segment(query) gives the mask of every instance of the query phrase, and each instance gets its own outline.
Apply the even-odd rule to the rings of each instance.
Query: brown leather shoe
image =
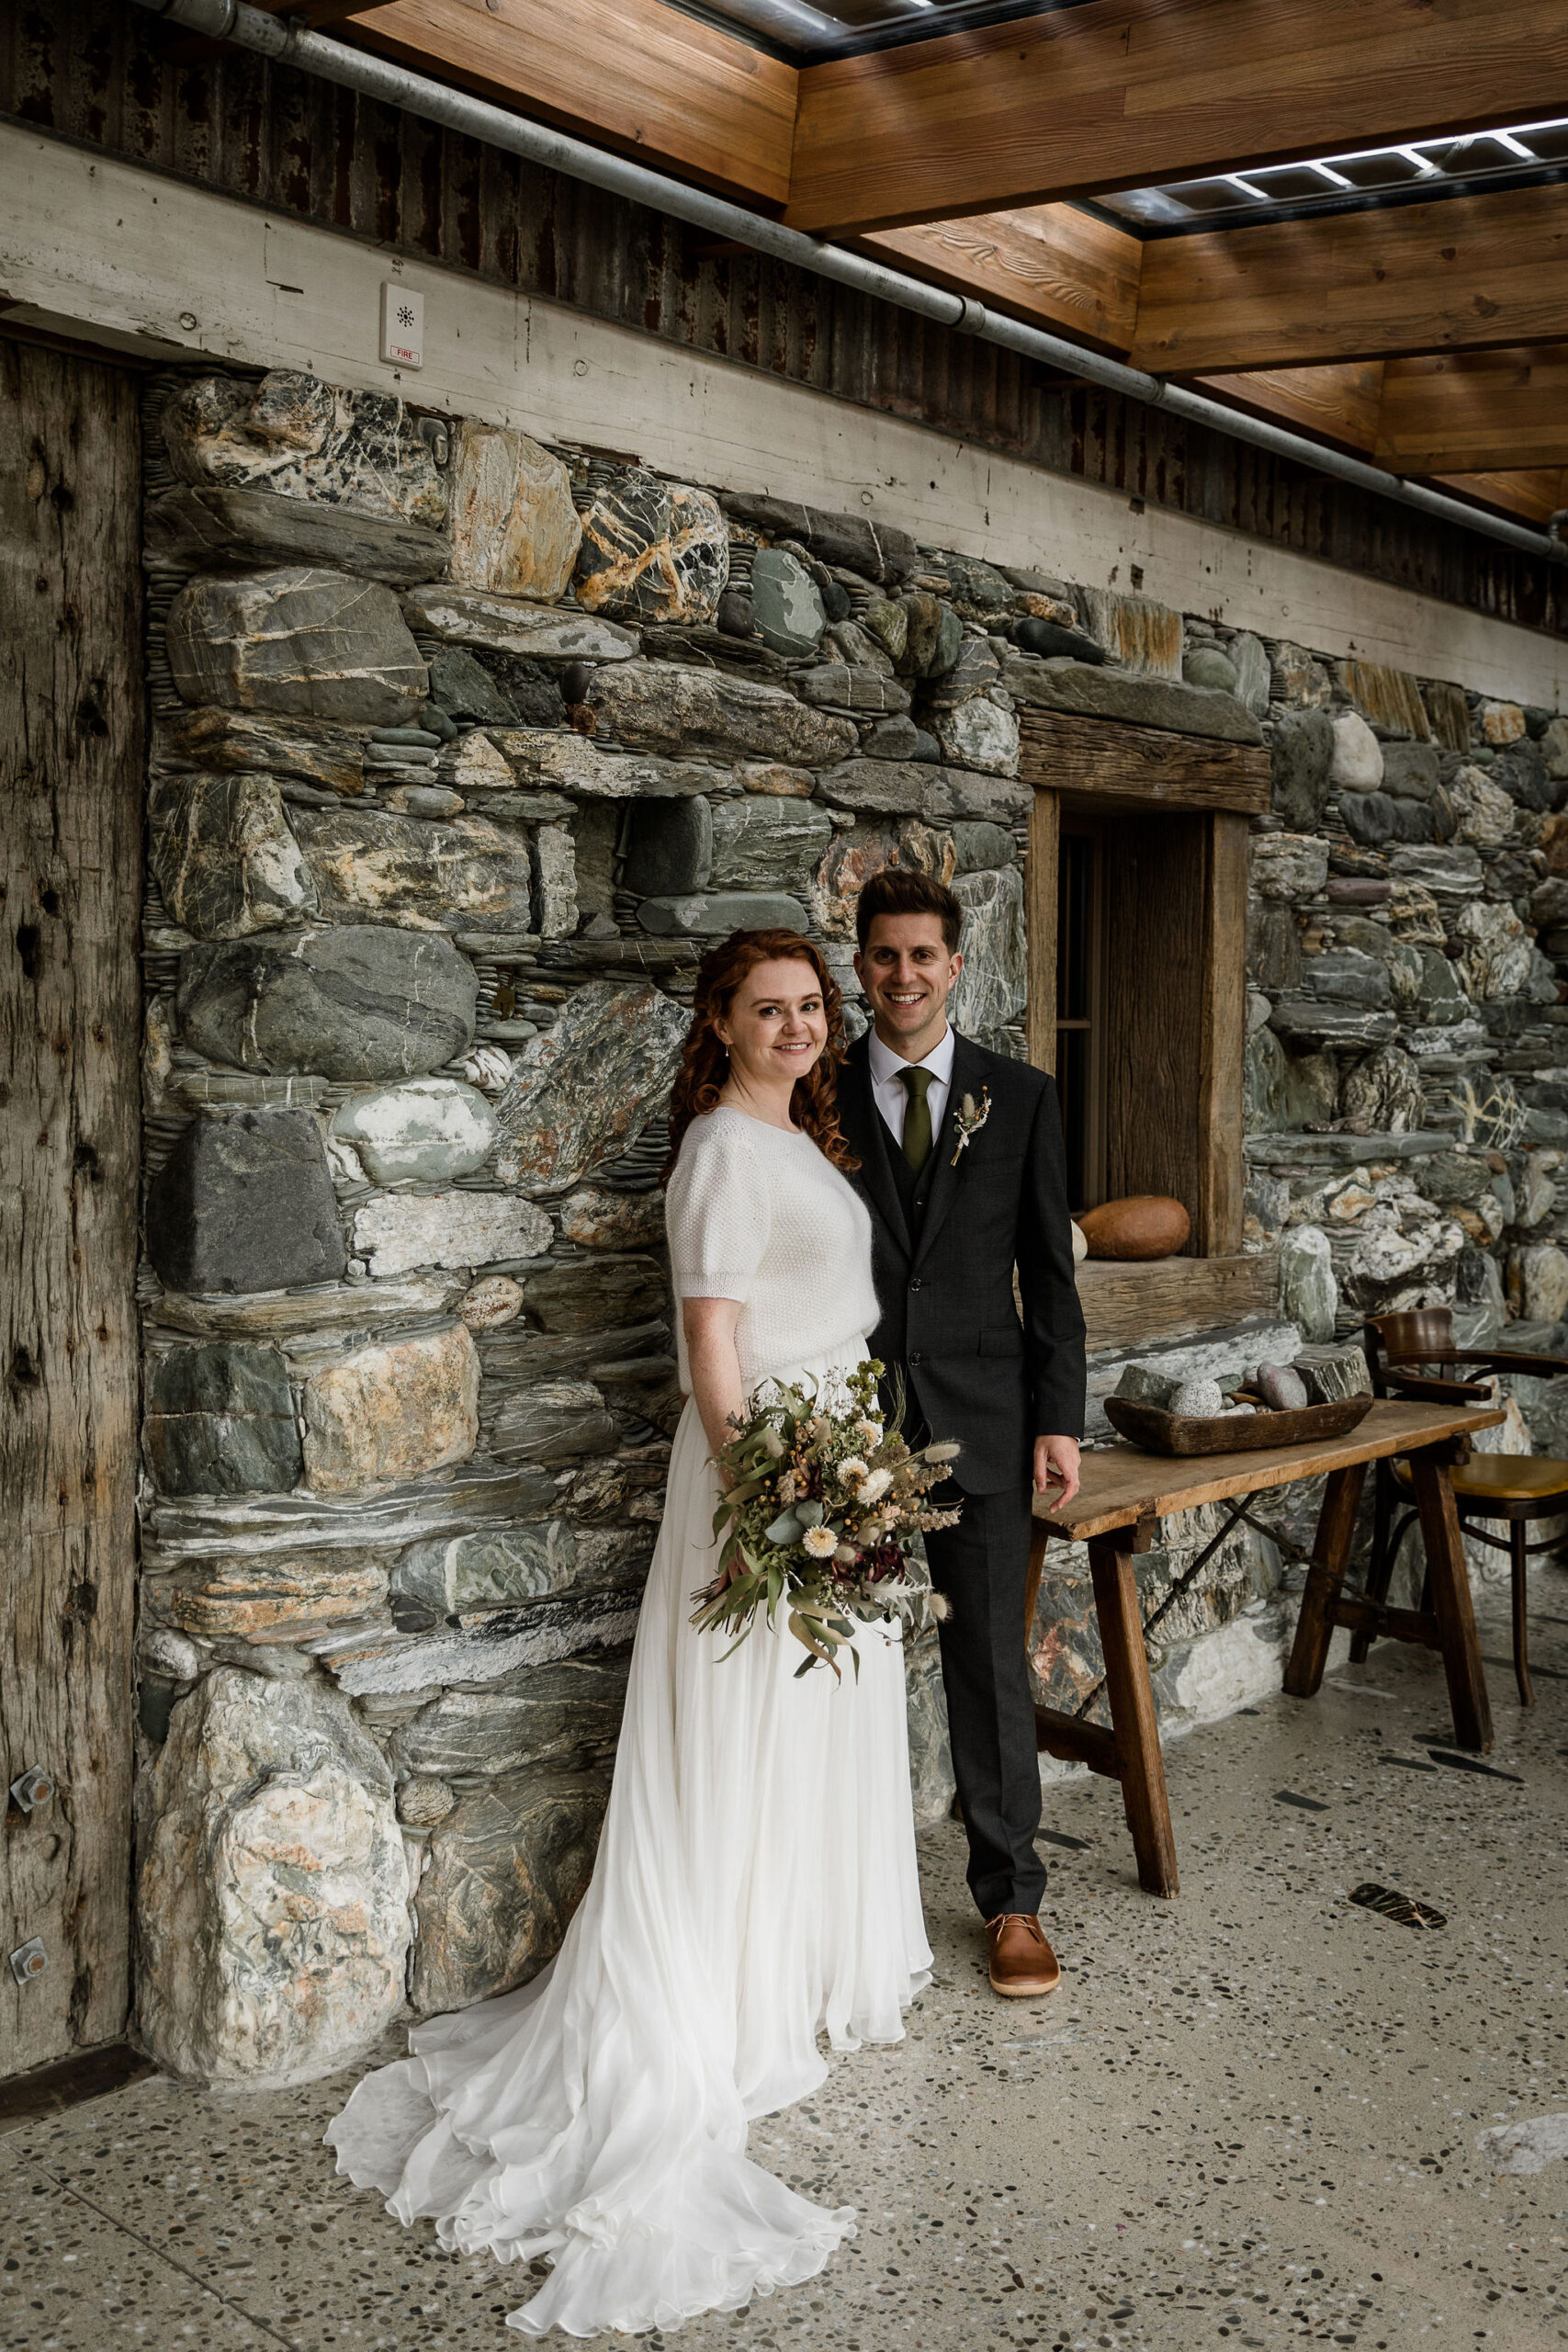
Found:
[[[1040,1998],[1055,1991],[1061,1982],[1061,1969],[1037,1919],[1033,1915],[1000,1914],[986,1924],[989,1953],[989,1981],[994,1992],[1008,1997]]]

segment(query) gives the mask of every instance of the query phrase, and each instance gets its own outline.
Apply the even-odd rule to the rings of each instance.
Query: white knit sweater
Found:
[[[676,1297],[680,1385],[690,1395],[690,1374],[679,1306],[687,1298],[721,1297],[743,1303],[736,1335],[742,1383],[748,1396],[763,1378],[852,1350],[875,1327],[879,1314],[871,1272],[872,1227],[867,1210],[846,1179],[805,1134],[790,1134],[723,1105],[688,1127],[667,1195],[667,1223]]]

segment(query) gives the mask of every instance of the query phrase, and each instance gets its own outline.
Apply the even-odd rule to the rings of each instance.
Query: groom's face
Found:
[[[962,967],[962,957],[947,948],[940,919],[934,914],[876,915],[872,923],[865,948],[855,958],[855,969],[872,1010],[877,1034],[886,1045],[908,1059],[919,1059],[941,1040],[945,1029],[947,999]]]

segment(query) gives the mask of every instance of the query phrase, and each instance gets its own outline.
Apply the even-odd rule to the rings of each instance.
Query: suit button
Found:
[[[912,1366],[923,1362],[923,1351],[916,1351],[910,1353],[908,1360]]]
[[[917,1277],[911,1278],[908,1287],[911,1292],[919,1291],[922,1287],[922,1278]]]

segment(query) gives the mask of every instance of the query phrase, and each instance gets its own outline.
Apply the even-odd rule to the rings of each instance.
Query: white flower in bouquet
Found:
[[[873,1451],[884,1442],[885,1428],[882,1422],[865,1418],[855,1424],[855,1434]]]
[[[814,1559],[825,1560],[833,1556],[839,1547],[840,1537],[831,1527],[825,1524],[807,1529],[801,1540],[803,1549]]]
[[[858,1457],[850,1455],[838,1465],[839,1476],[841,1484],[848,1489],[853,1491],[872,1475],[868,1464]]]
[[[892,1484],[892,1474],[886,1466],[868,1471],[860,1482],[858,1498],[863,1503],[874,1504],[888,1491]]]

